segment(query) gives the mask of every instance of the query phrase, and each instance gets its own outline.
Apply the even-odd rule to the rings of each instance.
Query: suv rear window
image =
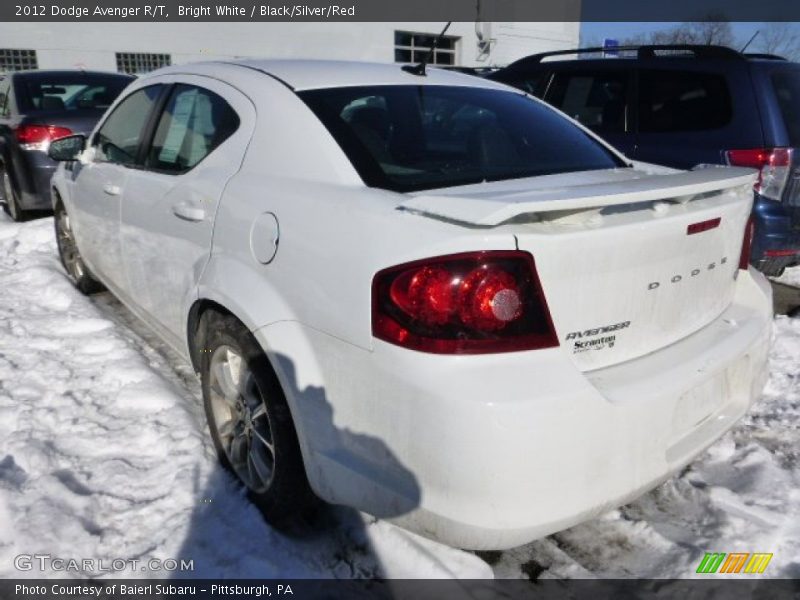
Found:
[[[692,71],[668,70],[641,70],[639,86],[640,93],[639,108],[639,132],[669,132],[696,131],[718,129],[727,125],[732,120],[732,107],[731,96],[724,76],[717,74]]]
[[[622,132],[626,130],[626,109],[629,75],[620,71],[574,72],[566,71],[555,74],[546,94],[546,100],[582,124],[598,132]]]
[[[566,172],[604,169],[625,166],[611,151],[549,107],[517,92],[467,87],[394,85],[387,86],[334,88],[302,92],[298,94],[329,130],[367,185],[404,192]]]
[[[778,71],[772,75],[772,83],[789,140],[789,144],[794,147],[800,146],[800,69],[790,71]]]
[[[20,111],[24,113],[53,111],[54,112],[90,109],[106,110],[127,85],[131,82],[132,78],[123,75],[82,73],[42,74],[20,78],[16,86]]]

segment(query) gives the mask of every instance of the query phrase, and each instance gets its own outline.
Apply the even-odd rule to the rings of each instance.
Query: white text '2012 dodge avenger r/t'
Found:
[[[359,509],[447,543],[466,548],[506,548],[564,528],[636,497],[685,465],[741,417],[764,386],[771,322],[771,295],[766,279],[748,268],[749,217],[755,171],[737,168],[699,168],[688,172],[632,163],[563,114],[511,87],[435,68],[420,76],[392,65],[306,61],[243,61],[171,67],[137,79],[112,106],[88,140],[76,136],[51,143],[50,156],[64,162],[52,181],[57,237],[63,265],[81,290],[88,293],[104,285],[186,357],[200,374],[210,430],[223,464],[242,481],[269,520],[282,519],[314,496]]]

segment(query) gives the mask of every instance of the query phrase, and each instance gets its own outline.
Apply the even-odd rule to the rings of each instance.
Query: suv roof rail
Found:
[[[452,65],[435,65],[436,68],[440,68],[445,70],[458,72],[473,75],[484,75],[498,70],[498,67],[488,66],[484,66],[472,67]]]
[[[744,55],[733,49],[725,46],[690,44],[659,44],[657,45],[635,45],[612,47],[594,47],[543,52],[525,57],[509,64],[507,68],[517,68],[540,63],[547,57],[575,54],[590,54],[614,52],[636,52],[636,58],[652,58],[659,57],[661,52],[667,53],[663,57],[684,58],[684,53],[690,53],[696,58],[744,59]]]
[[[749,59],[758,59],[775,60],[788,61],[785,57],[769,53],[745,53],[744,56]]]

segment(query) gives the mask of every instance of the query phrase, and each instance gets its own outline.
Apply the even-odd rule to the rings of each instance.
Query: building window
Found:
[[[117,71],[122,73],[133,74],[146,73],[162,67],[171,66],[171,58],[169,54],[139,53],[117,52],[116,57]]]
[[[418,33],[403,31],[395,31],[395,62],[402,63],[419,63],[427,56],[437,36],[433,34]],[[429,64],[440,65],[456,65],[456,48],[459,38],[455,36],[443,36],[439,41],[434,55]]]
[[[35,50],[16,49],[4,49],[0,48],[0,72],[27,70],[38,69],[37,59]]]

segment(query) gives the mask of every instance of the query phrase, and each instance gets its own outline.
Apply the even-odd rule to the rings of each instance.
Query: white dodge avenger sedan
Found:
[[[716,167],[680,171],[631,162],[564,114],[511,87],[433,68],[421,76],[392,65],[333,62],[247,60],[171,67],[139,78],[117,99],[88,139],[75,135],[50,144],[50,156],[63,162],[52,181],[58,247],[65,270],[86,294],[105,286],[199,371],[210,432],[222,463],[244,484],[269,521],[283,519],[316,497],[350,506],[455,546],[478,549],[512,547],[577,523],[635,498],[683,467],[734,424],[763,389],[771,327],[771,291],[765,279],[748,267],[753,170]]]

